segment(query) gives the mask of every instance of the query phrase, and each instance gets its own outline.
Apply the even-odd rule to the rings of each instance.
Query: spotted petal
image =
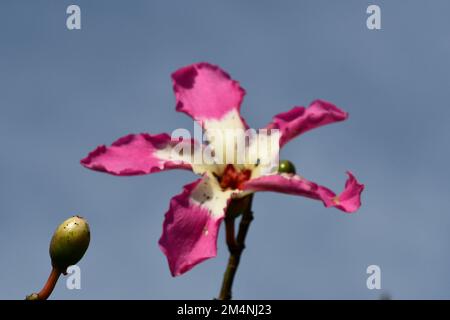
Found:
[[[159,241],[160,248],[167,257],[171,274],[175,277],[186,272],[202,261],[216,256],[217,250],[217,238],[220,224],[224,216],[231,197],[231,191],[222,191],[218,185],[215,179],[205,174],[202,178],[190,184],[184,186],[182,193],[176,196],[171,199],[169,209],[165,216],[162,235]]]
[[[271,191],[302,196],[322,201],[326,207],[335,207],[345,212],[351,213],[357,211],[361,205],[360,197],[365,185],[358,182],[351,172],[347,172],[348,176],[344,191],[337,197],[334,192],[327,188],[317,184],[297,175],[281,174],[262,176],[262,177],[250,180],[244,184],[243,189],[251,191]]]
[[[172,141],[168,134],[151,135],[147,134],[131,134],[119,139],[108,147],[104,145],[98,147],[85,158],[80,163],[87,168],[98,171],[120,176],[140,175],[172,169],[181,169],[192,170],[191,166],[192,154],[197,148],[194,141],[190,140],[183,140],[182,145],[187,144],[187,150],[192,151],[182,154],[172,152],[176,146],[182,147],[179,141]]]
[[[236,145],[236,134],[242,137],[248,126],[240,114],[240,109],[243,98],[245,94],[245,90],[224,71],[217,66],[206,63],[198,63],[180,69],[172,74],[173,86],[176,98],[176,110],[187,114],[200,124],[205,131],[204,135],[206,140],[208,141],[207,154],[214,154],[214,162],[219,163],[232,163],[233,156],[231,152],[235,153]]]
[[[276,115],[267,127],[270,129],[279,129],[281,134],[280,141],[280,147],[281,147],[297,136],[310,130],[318,127],[347,119],[348,114],[329,102],[321,100],[315,100],[308,108],[300,107],[295,107],[289,111]]]
[[[244,120],[240,117],[240,107],[246,91],[224,71],[217,66],[206,63],[198,63],[180,69],[172,74],[175,95],[176,97],[176,110],[187,114],[197,121],[206,129],[213,129],[219,126],[218,122],[223,122],[229,128],[242,128],[247,127]]]

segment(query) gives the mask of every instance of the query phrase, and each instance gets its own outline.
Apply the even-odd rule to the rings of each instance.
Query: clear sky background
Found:
[[[174,171],[139,177],[116,177],[85,170],[78,161],[94,148],[132,132],[168,133],[177,128],[194,129],[191,119],[176,111],[170,76],[177,68],[202,60],[223,66],[248,92],[241,111],[253,128],[264,126],[275,114],[320,98],[329,100],[350,113],[348,121],[314,130],[287,145],[281,156],[295,162],[299,174],[339,192],[343,187],[349,169],[366,185],[359,212],[351,216],[306,198],[270,193],[257,194],[254,203],[255,220],[251,227],[234,288],[234,297],[244,299],[350,299],[376,299],[384,292],[395,298],[450,298],[449,215],[450,61],[450,1],[316,1],[217,1],[196,0],[182,1],[35,1],[1,0],[0,5],[0,299],[20,299],[41,288],[51,270],[47,247],[55,227],[70,215],[79,214],[89,219],[92,232],[91,246],[81,262],[82,289],[69,291],[60,280],[51,298],[68,299],[210,299],[217,296],[228,256],[222,228],[217,258],[206,261],[181,277],[171,278],[165,257],[157,245],[169,199],[197,177],[186,171]],[[366,7],[373,2],[382,8],[382,31],[371,31],[366,28]],[[74,2],[82,9],[82,31],[66,30],[66,7]],[[383,290],[366,289],[366,267],[373,264],[381,266]]]

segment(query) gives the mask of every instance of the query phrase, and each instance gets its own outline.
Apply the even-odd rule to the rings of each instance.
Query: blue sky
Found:
[[[80,264],[82,275],[82,290],[66,290],[64,279],[58,283],[52,297],[60,299],[210,299],[217,296],[228,253],[220,230],[218,257],[204,262],[181,277],[171,278],[166,260],[157,245],[169,199],[196,176],[180,170],[139,177],[115,177],[85,170],[78,161],[99,144],[107,144],[131,132],[167,133],[177,128],[194,129],[191,119],[177,112],[169,75],[179,67],[204,60],[222,66],[248,91],[241,111],[249,124],[256,129],[266,124],[273,115],[318,98],[329,100],[350,113],[348,121],[311,131],[286,146],[281,156],[295,162],[299,174],[339,192],[345,181],[345,170],[351,170],[366,187],[361,210],[350,216],[309,199],[270,193],[256,194],[254,204],[255,219],[251,227],[234,288],[235,299],[376,299],[385,291],[394,298],[411,299],[450,298],[449,208],[450,68],[449,1],[286,1],[166,1],[22,1],[2,0],[0,8],[0,299],[21,299],[42,286],[50,271],[48,244],[56,225],[75,213],[88,218],[92,232],[91,246]],[[74,2],[82,8],[82,30],[66,30],[66,7]],[[367,5],[379,4],[382,14],[382,31],[371,31],[366,28]],[[382,291],[366,289],[366,267],[373,264],[380,265]]]

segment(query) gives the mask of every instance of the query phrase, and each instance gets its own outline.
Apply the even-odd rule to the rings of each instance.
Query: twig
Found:
[[[57,282],[61,274],[61,273],[57,268],[53,267],[48,279],[46,283],[42,289],[39,293],[34,293],[26,297],[26,300],[47,300],[50,295],[54,289]]]
[[[218,299],[221,300],[232,300],[232,287],[234,279],[240,260],[241,254],[245,247],[245,240],[250,224],[253,219],[253,213],[251,209],[253,197],[253,193],[243,198],[232,201],[225,217],[226,233],[226,239],[230,255],[225,273],[224,274],[221,290]],[[242,212],[242,217],[239,226],[237,237],[235,237],[235,228],[234,226],[236,217]]]

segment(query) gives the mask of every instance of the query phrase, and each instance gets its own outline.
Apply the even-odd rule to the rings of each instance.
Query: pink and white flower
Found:
[[[193,152],[175,156],[173,150],[180,142],[163,133],[158,135],[142,134],[131,134],[121,138],[108,147],[103,145],[98,147],[81,161],[82,165],[90,169],[120,176],[142,175],[172,169],[181,169],[190,170],[202,176],[197,180],[183,187],[183,191],[172,198],[163,225],[163,232],[159,242],[160,247],[166,256],[173,276],[180,275],[206,259],[216,256],[218,231],[230,201],[257,191],[272,191],[302,196],[322,201],[326,207],[334,207],[348,213],[355,212],[361,205],[360,196],[364,188],[349,171],[344,190],[338,195],[329,189],[308,180],[298,175],[274,172],[271,167],[255,163],[216,163],[204,165],[193,162],[194,153],[201,152],[206,146],[191,139],[182,141],[192,148]],[[249,129],[248,125],[240,114],[240,108],[245,92],[235,80],[217,66],[206,63],[199,63],[182,68],[172,74],[176,103],[176,110],[187,114],[200,124],[204,130]],[[266,128],[279,130],[279,144],[280,148],[297,136],[318,127],[347,119],[348,114],[329,102],[317,100],[308,107],[295,107],[287,112],[276,115]],[[213,143],[207,147],[221,148]]]

